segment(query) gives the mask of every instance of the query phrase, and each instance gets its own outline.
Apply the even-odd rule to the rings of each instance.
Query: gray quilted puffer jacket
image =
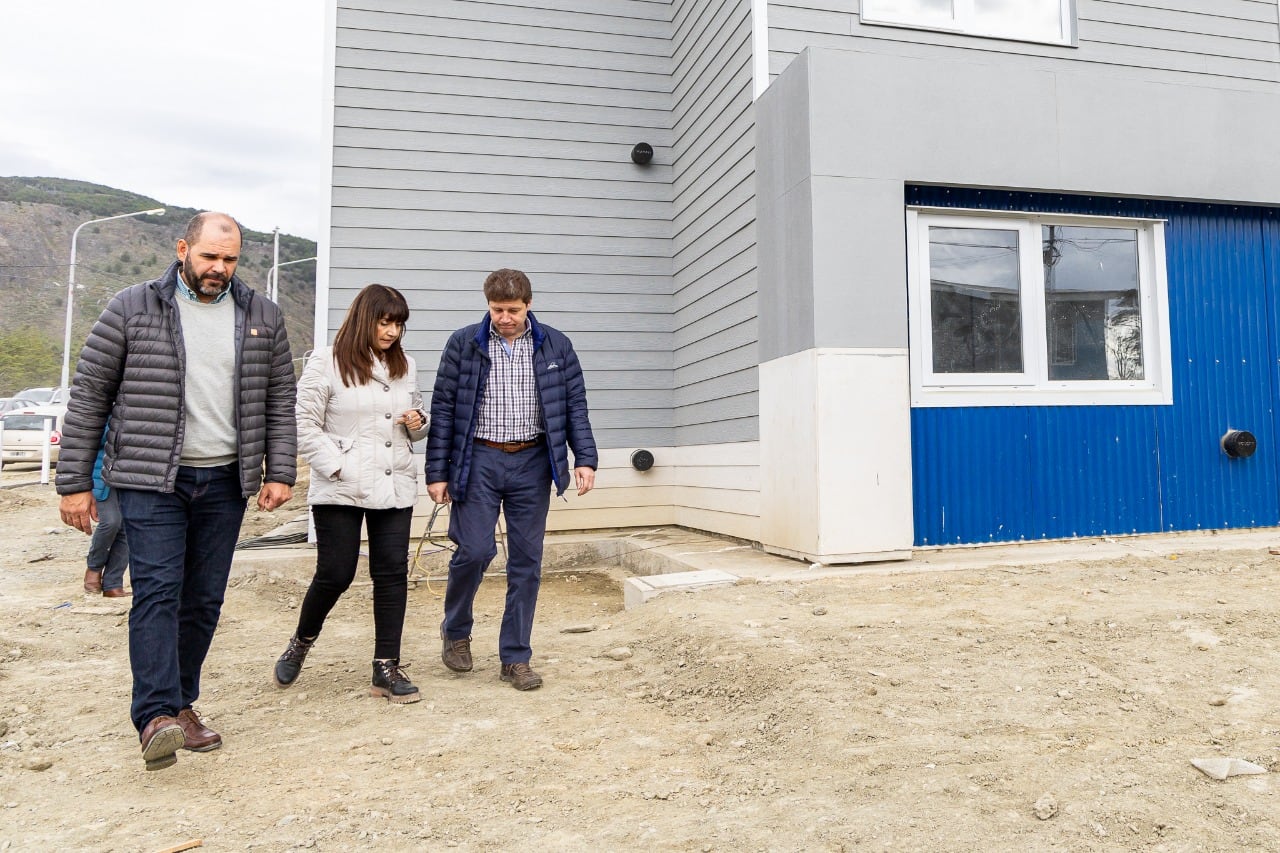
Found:
[[[110,486],[150,491],[173,492],[186,425],[184,403],[185,349],[175,291],[179,264],[174,261],[161,278],[129,287],[114,296],[93,328],[80,355],[65,420],[56,479],[56,492],[63,495],[92,490],[94,463],[108,418],[110,422],[102,476]],[[257,493],[264,479],[293,486],[296,476],[295,378],[283,315],[277,306],[233,277],[230,286],[235,308],[237,371],[226,380],[234,383],[241,483],[245,497]]]

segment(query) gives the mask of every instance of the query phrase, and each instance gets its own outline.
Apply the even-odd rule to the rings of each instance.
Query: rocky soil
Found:
[[[313,556],[303,546],[284,558],[241,552],[197,707],[226,740],[216,753],[182,753],[174,768],[147,774],[128,717],[127,606],[81,594],[85,537],[59,527],[51,486],[0,489],[0,850],[160,851],[201,840],[204,849],[673,851],[946,850],[1199,851],[1280,849],[1280,713],[1280,559],[1264,550],[1153,555],[1138,547],[1120,560],[992,567],[942,573],[866,574],[804,582],[746,583],[689,594],[667,594],[631,611],[622,610],[622,569],[608,564],[546,574],[535,633],[535,666],[547,680],[542,690],[520,694],[498,680],[496,641],[502,578],[488,580],[480,592],[474,673],[454,675],[439,663],[440,582],[423,580],[411,590],[404,655],[425,700],[399,707],[368,696],[372,616],[367,584],[356,587],[339,603],[295,688],[279,691],[270,680],[271,665],[291,633]],[[1240,757],[1270,772],[1212,780],[1189,763],[1203,757]],[[250,511],[244,534],[263,533],[281,520]]]

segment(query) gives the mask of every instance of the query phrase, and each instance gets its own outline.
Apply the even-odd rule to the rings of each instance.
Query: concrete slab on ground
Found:
[[[624,584],[624,609],[631,609],[636,607],[665,592],[674,591],[694,591],[710,587],[735,584],[739,579],[736,575],[716,569],[701,570],[628,578]]]
[[[714,572],[720,583],[743,581],[766,582],[791,582],[843,576],[965,570],[999,566],[1045,565],[1058,562],[1121,559],[1136,554],[1165,556],[1209,550],[1280,550],[1280,528],[1172,533],[1046,542],[919,548],[910,559],[852,565],[812,564],[767,553],[747,543],[675,526],[616,531],[548,534],[544,550],[545,571],[619,569],[629,577],[650,579],[647,586],[660,591],[672,588],[670,582],[653,583],[652,578],[663,575]],[[303,544],[236,551],[233,572],[282,571],[307,577],[314,568],[314,545]],[[411,541],[411,575],[444,579],[451,547],[446,539],[429,541]],[[506,561],[502,547],[490,571],[502,571]]]

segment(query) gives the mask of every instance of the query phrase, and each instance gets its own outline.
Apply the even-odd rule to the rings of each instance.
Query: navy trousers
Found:
[[[445,598],[443,632],[449,640],[470,637],[473,625],[473,603],[484,574],[496,554],[495,527],[500,509],[505,520],[508,558],[506,603],[499,636],[499,654],[502,664],[528,662],[532,655],[530,640],[540,582],[544,539],[551,492],[551,465],[547,446],[543,444],[511,454],[479,444],[475,445],[465,501],[454,500],[450,508],[449,536],[457,548],[449,565],[449,579]]]
[[[236,463],[214,468],[179,467],[173,493],[117,489],[130,553],[133,598],[129,618],[129,650],[133,681],[132,721],[139,732],[157,715],[175,716],[198,698],[201,670],[219,620],[235,546],[246,506]]]

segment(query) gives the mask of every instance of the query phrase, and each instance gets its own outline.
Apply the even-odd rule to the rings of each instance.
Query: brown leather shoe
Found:
[[[510,682],[515,689],[523,691],[537,688],[541,686],[543,682],[542,677],[531,669],[528,662],[522,662],[502,665],[500,679],[505,682]]]
[[[132,596],[132,592],[123,588],[102,589],[102,594],[104,597],[115,598],[130,597]]]
[[[102,582],[102,571],[89,568],[85,572],[83,582],[84,592],[92,594],[103,593]]]
[[[470,672],[473,668],[473,662],[470,647],[471,638],[469,637],[453,640],[447,639],[442,630],[442,660],[446,667],[455,672]]]
[[[220,735],[205,726],[196,712],[191,708],[186,708],[179,712],[177,721],[180,726],[184,736],[183,748],[196,752],[205,752],[219,748],[222,744],[222,739]]]
[[[165,769],[176,763],[176,751],[183,747],[184,739],[183,730],[178,720],[170,716],[161,715],[154,718],[143,728],[140,737],[142,754],[148,771]]]

